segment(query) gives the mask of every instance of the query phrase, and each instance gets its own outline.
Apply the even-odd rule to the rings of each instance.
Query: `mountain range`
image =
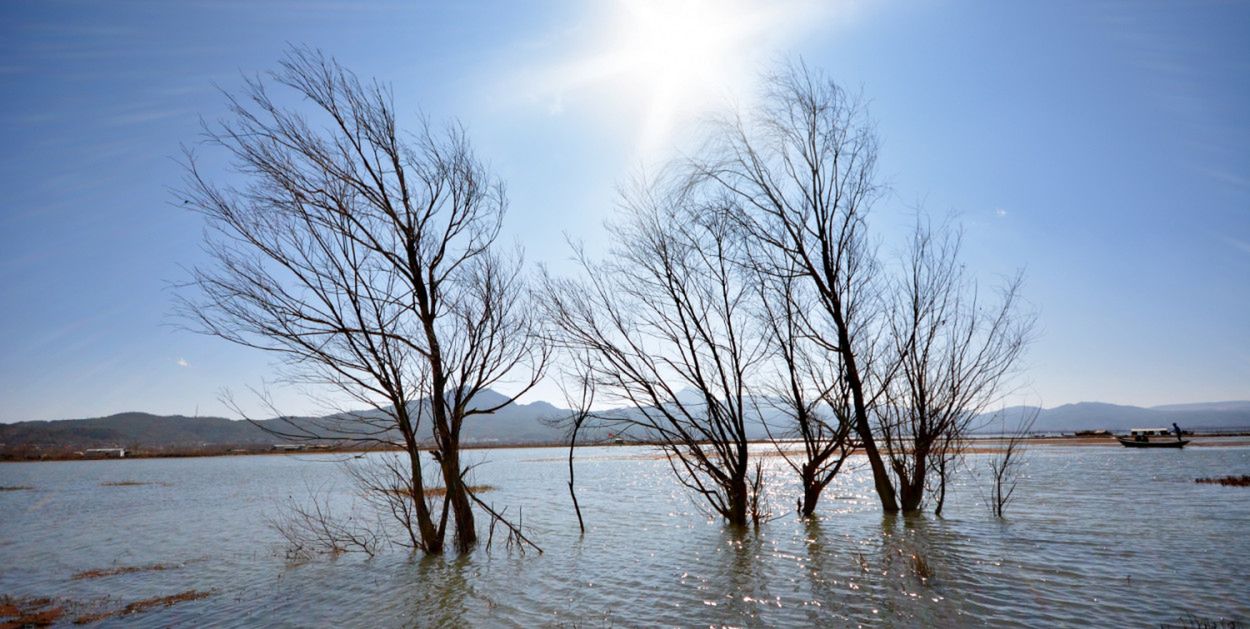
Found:
[[[135,411],[97,418],[22,422],[0,424],[0,455],[12,455],[17,452],[52,452],[103,447],[121,447],[157,452],[262,448],[288,441],[265,430],[281,430],[283,419],[266,419],[255,423],[218,417],[159,416]],[[1250,428],[1250,401],[1168,405],[1149,408],[1093,402],[1085,402],[1046,409],[1035,407],[1014,407],[1001,410],[1008,431],[1019,418],[1037,412],[1033,432],[1058,433],[1097,428],[1121,433],[1133,427],[1169,427],[1174,421],[1187,430],[1216,431]],[[466,421],[462,434],[463,442],[476,444],[509,443],[555,443],[565,441],[564,429],[549,423],[566,416],[570,412],[544,401],[525,404],[510,403],[492,415],[476,415]],[[344,415],[315,418],[293,418],[288,421],[351,426],[351,417],[377,416],[378,410],[351,414],[345,423]],[[486,390],[472,403],[482,409],[507,401],[501,394]],[[982,433],[1002,432],[1004,424],[988,414],[975,423]],[[583,433],[587,443],[609,437],[604,430]],[[767,437],[760,423],[747,428],[753,440]],[[428,420],[421,437],[429,438]],[[629,411],[620,409],[607,412],[624,413]]]

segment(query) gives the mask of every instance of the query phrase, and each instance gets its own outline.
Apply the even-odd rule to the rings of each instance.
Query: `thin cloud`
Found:
[[[1250,178],[1225,171],[1214,169],[1206,170],[1208,176],[1216,180],[1240,189],[1250,189]]]
[[[1227,236],[1223,236],[1222,239],[1227,243],[1235,248],[1240,250],[1246,254],[1250,254],[1250,243],[1239,239]]]
[[[179,357],[176,362],[177,366],[182,368],[186,368],[190,366],[190,363],[184,358]]]
[[[994,211],[995,215],[1001,218],[1001,217],[1005,217],[1008,213],[1005,209],[1001,208],[996,208]]]

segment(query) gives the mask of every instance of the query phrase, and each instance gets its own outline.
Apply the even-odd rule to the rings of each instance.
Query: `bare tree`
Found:
[[[749,381],[766,350],[754,328],[750,302],[753,293],[736,263],[740,241],[724,208],[696,201],[670,182],[642,184],[623,196],[622,220],[610,226],[612,246],[607,262],[595,263],[578,251],[584,276],[578,280],[546,277],[548,315],[560,345],[572,353],[587,356],[587,373],[594,390],[609,400],[624,403],[630,410],[601,420],[615,423],[661,445],[675,474],[684,485],[701,496],[707,506],[732,525],[745,526],[752,518],[752,494],[749,473],[747,423],[759,414],[748,389]]]
[[[542,375],[549,352],[536,331],[519,255],[501,254],[496,243],[507,203],[504,187],[475,156],[461,127],[436,130],[423,123],[413,136],[399,133],[390,88],[376,82],[364,82],[319,52],[293,48],[276,72],[248,81],[241,95],[228,95],[230,119],[205,128],[207,143],[224,149],[245,186],[214,185],[189,153],[182,202],[208,217],[208,250],[215,264],[193,272],[198,295],[185,298],[182,309],[200,331],[280,355],[295,381],[330,387],[373,410],[365,414],[339,414],[322,423],[288,421],[290,435],[308,438],[329,436],[397,445],[406,451],[420,547],[428,553],[441,553],[450,513],[458,549],[467,551],[477,539],[471,497],[462,478],[459,437],[466,418],[495,411],[532,387]],[[429,420],[434,443],[433,455],[447,491],[437,519],[422,490],[420,424]],[[510,384],[517,394],[484,407],[474,402],[479,393],[493,386]],[[311,113],[281,106],[269,91],[275,87],[290,89]]]
[[[849,400],[849,419],[868,460],[883,509],[890,513],[899,509],[889,470],[879,452],[873,430],[874,409],[890,373],[878,363],[884,289],[876,256],[867,234],[867,215],[883,189],[876,179],[877,140],[861,102],[838,86],[798,66],[768,77],[769,90],[763,104],[749,119],[739,116],[722,122],[703,158],[691,161],[695,186],[713,186],[723,191],[740,210],[736,215],[752,241],[771,249],[783,263],[773,275],[794,271],[813,293],[811,339],[836,357],[836,370]]]
[[[570,410],[566,415],[549,418],[542,420],[548,425],[565,430],[568,441],[568,489],[578,522],[580,533],[585,534],[585,526],[575,488],[575,471],[574,462],[579,432],[594,420],[595,416],[592,410],[595,402],[595,389],[589,366],[590,357],[583,354],[569,357],[558,384],[562,390],[566,403]]]
[[[774,392],[804,439],[806,457],[795,466],[805,486],[803,502],[812,505],[845,458],[849,426],[867,458],[882,507],[887,512],[918,510],[922,506],[930,464],[938,467],[939,493],[944,500],[946,475],[956,460],[969,421],[992,400],[1026,345],[1031,318],[1017,313],[1019,279],[1010,283],[998,308],[984,310],[958,262],[959,238],[934,238],[926,227],[916,230],[911,261],[897,280],[881,262],[868,234],[868,215],[883,189],[876,179],[877,140],[861,101],[800,64],[769,77],[764,103],[750,115],[722,120],[701,157],[690,160],[687,187],[703,198],[723,197],[746,241],[749,263],[760,283],[764,319],[780,370]],[[813,425],[827,430],[813,437],[805,434]],[[825,410],[831,420],[819,421],[810,415]]]
[[[813,311],[813,301],[800,275],[782,264],[759,264],[760,258],[769,252],[752,253],[749,265],[755,270],[762,329],[769,344],[771,373],[765,373],[758,388],[767,404],[779,417],[765,423],[770,439],[785,462],[800,478],[802,494],[798,502],[799,513],[805,518],[813,515],[821,494],[841,470],[855,446],[852,407],[839,353],[825,351],[823,344],[811,340],[817,337],[807,314]],[[796,441],[802,447],[797,453],[791,447]]]
[[[270,518],[270,524],[285,541],[285,552],[288,559],[307,559],[316,554],[340,555],[344,553],[359,552],[373,557],[387,541],[382,527],[375,522],[365,521],[357,514],[343,515],[332,509],[330,493],[309,488],[307,500],[301,501],[289,496],[280,513]]]
[[[390,520],[402,528],[402,537],[390,536],[392,543],[405,548],[419,549],[424,547],[417,514],[418,505],[431,503],[424,486],[418,490],[410,480],[411,471],[407,466],[403,457],[384,452],[362,461],[343,461],[343,467],[346,474],[354,483],[365,503],[372,507],[376,512],[390,516]]]
[[[992,484],[990,490],[990,507],[996,517],[1003,519],[1006,507],[1011,501],[1018,483],[1020,469],[1024,462],[1027,439],[1038,414],[1033,411],[1022,418],[1010,433],[1005,432],[1005,417],[1002,418],[1004,428],[1003,435],[1007,438],[1003,448],[989,459]]]
[[[1028,342],[1033,318],[1020,312],[1018,295],[1021,279],[1017,275],[1003,288],[997,303],[985,304],[960,262],[961,235],[943,226],[935,230],[923,220],[916,225],[903,275],[892,293],[894,301],[889,322],[889,339],[898,363],[895,377],[885,391],[885,403],[878,406],[880,443],[896,479],[902,510],[908,513],[922,508],[930,466],[937,466],[939,506],[944,502],[947,474],[973,420],[1001,397],[1004,378],[1012,371]]]

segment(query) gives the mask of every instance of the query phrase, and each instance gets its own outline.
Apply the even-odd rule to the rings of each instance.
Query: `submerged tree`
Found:
[[[750,380],[764,353],[749,304],[753,291],[736,263],[740,241],[724,208],[688,197],[680,186],[662,184],[640,185],[624,198],[621,220],[610,227],[612,247],[605,262],[595,262],[579,251],[583,275],[580,279],[546,278],[546,306],[557,344],[574,355],[584,356],[589,385],[605,400],[625,403],[627,410],[599,419],[634,432],[638,437],[660,444],[680,482],[701,496],[708,507],[731,524],[741,526],[758,519],[760,475],[750,475],[747,425],[758,413],[750,394]]]
[[[544,423],[553,427],[564,429],[568,443],[568,479],[567,483],[571,500],[581,533],[585,535],[585,524],[576,492],[574,463],[579,433],[594,422],[595,389],[590,366],[591,357],[584,353],[566,357],[566,368],[562,370],[560,383],[569,412],[565,415],[545,419]]]
[[[861,100],[801,65],[769,77],[764,103],[750,115],[723,120],[702,155],[689,161],[689,188],[708,198],[723,197],[747,244],[748,262],[762,284],[763,313],[780,369],[780,382],[769,387],[785,406],[805,444],[806,460],[795,467],[804,483],[805,503],[814,504],[822,487],[809,467],[822,460],[836,462],[815,476],[830,479],[845,455],[847,427],[865,454],[882,507],[887,513],[921,508],[931,456],[936,463],[943,498],[946,477],[971,418],[990,401],[1024,348],[1031,319],[1016,312],[1018,281],[1008,287],[1000,308],[983,311],[959,264],[957,240],[934,244],[928,232],[918,235],[912,263],[897,280],[881,262],[869,236],[868,215],[883,190],[876,177],[877,140]],[[837,421],[816,422],[811,415],[819,409]],[[806,434],[812,425],[827,430],[816,440]]]
[[[779,455],[799,475],[802,491],[798,504],[799,513],[806,518],[812,516],[822,493],[842,469],[855,446],[852,406],[840,356],[812,339],[820,337],[813,333],[809,313],[813,311],[812,299],[799,275],[782,264],[761,264],[764,253],[754,252],[746,262],[755,272],[761,326],[770,350],[768,365],[757,388],[760,396],[776,415],[764,424]]]
[[[989,506],[996,517],[1003,518],[1006,508],[1013,498],[1018,483],[1020,470],[1024,463],[1028,436],[1037,417],[1037,410],[1022,416],[1010,434],[1006,430],[1006,419],[1004,415],[1001,419],[1003,428],[1002,435],[1006,440],[1001,450],[991,456],[988,465],[991,476]]]
[[[398,445],[406,454],[408,488],[420,537],[413,542],[429,554],[442,552],[450,515],[458,550],[470,549],[477,537],[471,497],[460,460],[460,434],[466,419],[494,412],[533,386],[542,375],[548,356],[529,302],[520,256],[503,254],[496,243],[507,202],[504,187],[477,158],[460,127],[435,130],[425,123],[410,136],[398,130],[390,88],[376,82],[364,82],[319,52],[295,48],[267,79],[250,79],[241,95],[228,95],[230,119],[205,128],[208,143],[224,149],[243,186],[215,185],[190,154],[182,201],[208,218],[208,250],[215,264],[193,271],[198,295],[185,297],[182,309],[200,331],[281,356],[296,381],[329,386],[372,409],[367,413],[341,413],[321,422],[288,421],[285,433],[294,437],[347,439]],[[423,489],[420,425],[428,420],[434,441],[433,456],[446,491],[440,511]],[[512,383],[518,393],[483,408],[474,402],[491,386]],[[287,88],[301,99],[309,113],[280,105],[269,92],[274,87]]]
[[[878,408],[880,442],[897,481],[901,509],[906,513],[921,509],[930,473],[937,473],[935,510],[940,513],[945,501],[946,484],[973,421],[1000,397],[1003,380],[1010,373],[1027,344],[1033,319],[1019,311],[1019,277],[1014,278],[1002,291],[998,303],[986,304],[959,261],[961,237],[945,228],[933,229],[924,222],[917,224],[902,276],[891,293],[893,300],[889,321],[889,338],[897,363],[896,374],[885,391],[885,403]]]
[[[884,290],[879,267],[867,233],[867,215],[882,189],[875,176],[878,144],[861,103],[832,82],[821,79],[800,66],[770,77],[764,103],[752,117],[724,121],[705,155],[691,164],[699,186],[719,186],[741,210],[737,216],[750,240],[769,251],[768,258],[780,261],[774,275],[793,271],[812,296],[808,339],[835,357],[829,368],[837,373],[840,389],[846,393],[848,419],[868,460],[883,510],[898,511],[898,504],[888,468],[879,450],[873,428],[875,407],[889,373],[879,348]]]

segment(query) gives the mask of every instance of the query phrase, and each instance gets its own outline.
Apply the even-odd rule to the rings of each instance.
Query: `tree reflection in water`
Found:
[[[467,626],[472,618],[481,617],[480,612],[471,613],[465,601],[472,601],[474,607],[488,607],[493,606],[489,599],[478,594],[473,586],[478,569],[470,555],[441,557],[437,556],[413,557],[410,584],[399,591],[410,597],[405,604],[410,610],[406,615],[416,626]]]

